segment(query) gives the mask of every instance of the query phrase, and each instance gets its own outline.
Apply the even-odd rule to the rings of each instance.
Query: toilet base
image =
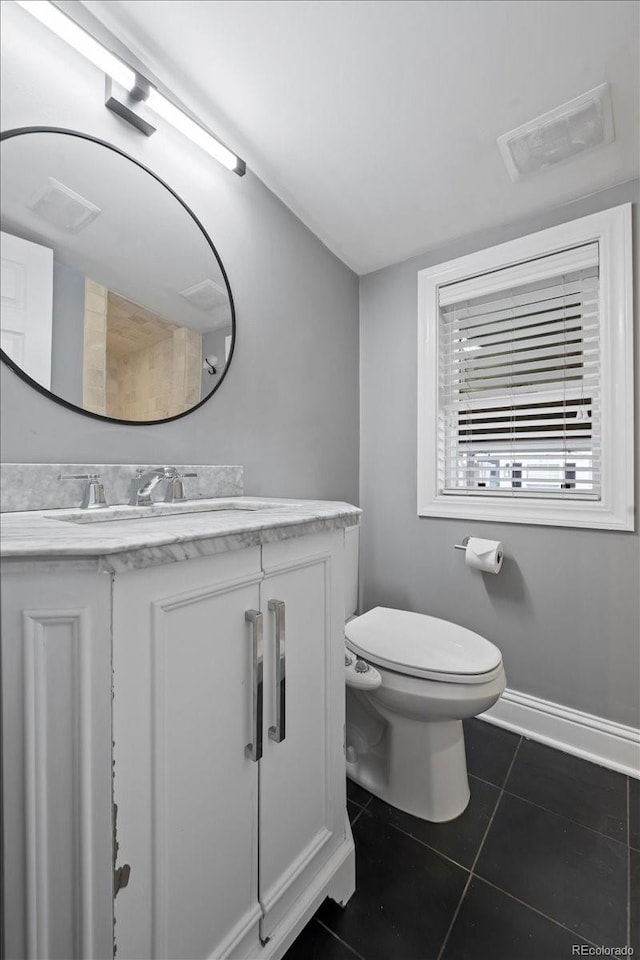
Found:
[[[380,742],[366,753],[358,752],[355,762],[347,764],[347,776],[382,800],[403,811],[431,822],[444,822],[452,820],[461,815],[468,805],[470,794],[467,773],[463,728],[461,720],[416,720],[394,714]]]

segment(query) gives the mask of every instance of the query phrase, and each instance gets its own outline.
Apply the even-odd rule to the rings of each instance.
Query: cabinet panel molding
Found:
[[[223,960],[234,960],[238,957],[250,957],[259,955],[261,948],[258,932],[262,911],[260,905],[257,903],[246,911],[234,927],[216,949],[216,958]]]
[[[289,888],[293,884],[303,876],[307,868],[314,865],[314,861],[324,846],[331,840],[332,832],[323,827],[313,838],[296,859],[271,887],[261,900],[265,913],[269,912]]]
[[[92,718],[90,616],[87,608],[59,610],[24,610],[22,614],[24,655],[25,817],[26,836],[25,891],[27,956],[31,958],[62,956],[77,958],[95,955],[92,925]],[[65,911],[68,926],[56,922],[57,912],[50,903],[60,883],[70,892],[76,887],[77,895],[70,900],[71,916]],[[61,778],[71,801],[70,822],[51,821],[52,797],[59,793]]]

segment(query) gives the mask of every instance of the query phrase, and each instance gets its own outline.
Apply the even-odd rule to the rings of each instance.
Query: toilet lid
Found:
[[[407,611],[378,607],[348,622],[345,628],[348,647],[371,663],[408,675],[453,682],[471,682],[488,679],[486,675],[495,671],[502,663],[501,651],[485,638],[459,625],[437,618]]]

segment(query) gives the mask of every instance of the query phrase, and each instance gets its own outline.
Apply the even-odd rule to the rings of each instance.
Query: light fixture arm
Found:
[[[137,83],[133,90],[129,92],[109,76],[105,74],[105,106],[118,116],[132,125],[146,136],[151,136],[157,129],[151,114],[145,104],[146,97],[143,93],[143,87]],[[137,73],[136,78],[144,79]]]

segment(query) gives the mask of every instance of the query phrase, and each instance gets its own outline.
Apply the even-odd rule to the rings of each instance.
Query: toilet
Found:
[[[353,565],[357,560],[357,529],[347,537],[347,621],[345,626],[346,728],[347,776],[390,805],[428,821],[443,822],[457,818],[466,808],[470,795],[468,782],[462,720],[480,714],[493,705],[504,691],[506,682],[501,653],[493,643],[466,628],[438,618],[409,611],[377,607],[360,616],[351,616],[356,608]]]

